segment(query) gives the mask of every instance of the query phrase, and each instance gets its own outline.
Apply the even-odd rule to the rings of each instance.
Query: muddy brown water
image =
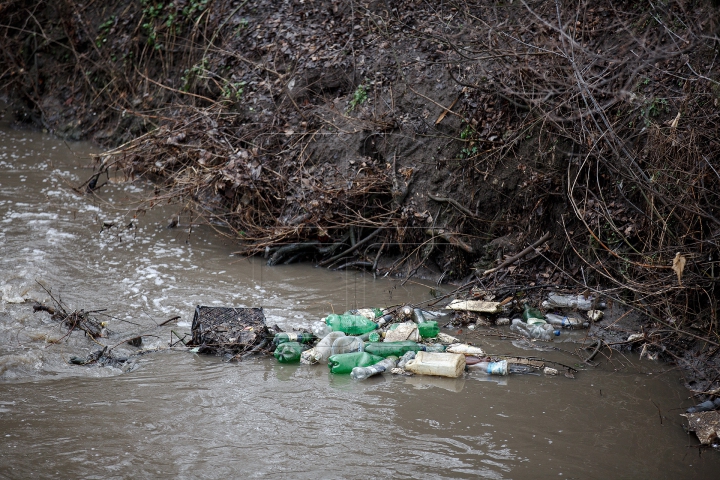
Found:
[[[264,306],[268,321],[286,327],[307,326],[327,312],[357,306],[382,306],[428,299],[433,286],[378,278],[354,272],[334,272],[306,265],[266,267],[263,260],[232,257],[233,245],[207,228],[197,227],[190,236],[182,220],[178,230],[165,228],[179,206],[157,208],[135,218],[127,213],[147,191],[148,185],[110,182],[95,197],[78,195],[69,188],[87,179],[92,172],[88,154],[95,150],[87,144],[66,144],[46,134],[12,129],[4,119],[0,125],[0,294],[0,476],[11,478],[231,478],[281,475],[291,478],[669,478],[717,478],[720,459],[716,451],[699,452],[697,439],[683,431],[679,408],[692,405],[676,371],[658,363],[618,354],[598,368],[580,370],[575,379],[529,375],[500,378],[470,373],[459,379],[383,376],[360,382],[329,373],[326,367],[280,365],[269,357],[236,363],[167,348],[171,330],[188,332],[194,305]],[[18,297],[49,300],[40,283],[72,309],[106,309],[110,338],[101,341],[112,345],[135,332],[146,332],[145,348],[160,350],[136,357],[129,369],[72,366],[69,357],[86,355],[98,347],[77,332],[69,337],[44,312],[33,313],[31,303],[7,303]],[[578,360],[567,353],[526,350],[478,331],[471,338],[491,352],[542,356],[573,365]],[[583,332],[564,333],[554,345],[571,352]],[[178,314],[181,320],[157,329],[155,324]],[[121,345],[114,350],[121,355],[133,353],[134,348]],[[117,225],[103,230],[103,222]]]

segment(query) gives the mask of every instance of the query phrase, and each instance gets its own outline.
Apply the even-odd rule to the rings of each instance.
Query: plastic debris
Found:
[[[559,373],[557,369],[549,367],[544,367],[543,372],[546,375],[558,375],[558,373]]]
[[[331,314],[326,317],[325,322],[333,331],[338,331],[343,332],[348,335],[360,335],[375,330],[378,326],[376,323],[361,315],[344,315]]]
[[[278,346],[273,354],[278,361],[282,363],[296,363],[300,361],[301,357],[302,349],[302,345],[297,342],[285,342]]]
[[[454,337],[444,333],[440,332],[436,337],[438,342],[444,345],[450,345],[454,343],[460,343],[460,340]]]
[[[432,375],[456,378],[462,375],[466,365],[465,356],[461,354],[446,353],[424,352],[417,352],[415,359],[408,361],[405,366],[405,370],[421,375]]]
[[[415,358],[417,352],[413,351],[409,351],[402,355],[397,364],[397,367],[404,370],[406,363],[411,360]]]
[[[418,324],[418,329],[419,333],[422,338],[433,338],[437,336],[439,332],[439,328],[436,321],[427,321]]]
[[[331,372],[337,374],[346,374],[351,373],[352,369],[356,367],[365,367],[373,365],[383,360],[383,358],[379,356],[373,355],[367,352],[357,352],[353,353],[349,353],[333,355],[328,359],[328,366]]]
[[[468,355],[478,355],[482,356],[486,353],[479,347],[473,346],[465,344],[453,344],[448,346],[445,351],[449,353],[454,353]]]
[[[574,308],[586,311],[593,309],[601,309],[606,307],[605,303],[600,301],[596,302],[596,298],[591,295],[586,297],[585,295],[581,294],[576,295],[566,294],[550,293],[547,299],[541,304],[545,308]]]
[[[398,357],[391,356],[375,364],[368,367],[356,367],[351,370],[351,378],[355,380],[363,380],[388,370],[392,370],[397,365]]]
[[[368,344],[365,350],[369,353],[383,357],[393,356],[397,356],[399,357],[410,351],[419,351],[424,350],[425,347],[414,342],[405,340],[407,341],[383,342]]]
[[[396,324],[397,327],[386,332],[384,341],[387,342],[403,341],[407,340],[417,342],[421,339],[417,324],[410,322],[404,322],[406,323]]]
[[[605,313],[601,310],[589,310],[587,313],[588,318],[592,321],[595,322],[599,321],[603,318],[604,314]]]
[[[364,342],[358,337],[352,336],[343,336],[335,339],[331,348],[331,354],[333,355],[345,353],[360,352],[365,350],[364,346]]]
[[[508,376],[508,362],[505,360],[497,362],[489,362],[485,361],[474,364],[467,367],[469,371],[477,371],[485,373],[489,375],[493,375]]]
[[[468,311],[484,313],[499,313],[502,311],[502,307],[499,302],[492,302],[472,300],[454,300],[446,307],[447,309]]]
[[[552,325],[546,323],[529,325],[518,319],[514,319],[510,328],[510,330],[516,333],[532,339],[538,339],[546,341],[551,341],[554,335],[560,335],[559,331],[554,331]]]

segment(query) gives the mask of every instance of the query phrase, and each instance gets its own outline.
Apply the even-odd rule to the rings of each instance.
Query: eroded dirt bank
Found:
[[[621,2],[451,2],[227,1],[223,0],[63,2],[11,1],[1,5],[4,89],[18,122],[29,122],[67,138],[89,138],[113,148],[98,160],[98,172],[83,188],[101,188],[106,173],[118,169],[130,177],[147,177],[158,183],[157,195],[146,203],[176,202],[179,226],[207,221],[229,228],[243,253],[266,255],[271,263],[313,260],[326,267],[366,269],[380,275],[424,276],[504,295],[538,297],[549,288],[602,292],[615,302],[631,308],[644,325],[643,346],[689,365],[688,385],[699,394],[717,389],[717,308],[720,225],[720,183],[716,9],[710,2],[672,0],[664,4]],[[627,338],[622,330],[612,340]]]

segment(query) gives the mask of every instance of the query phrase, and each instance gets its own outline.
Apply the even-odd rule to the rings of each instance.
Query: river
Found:
[[[0,121],[0,332],[0,476],[8,478],[258,478],[277,474],[292,478],[651,478],[656,479],[717,478],[720,460],[716,451],[699,451],[696,436],[685,434],[679,412],[694,403],[681,383],[679,373],[665,364],[617,353],[598,368],[585,368],[573,378],[528,375],[497,378],[470,373],[459,379],[383,375],[363,382],[329,373],[325,366],[280,365],[272,358],[255,358],[236,364],[167,347],[172,330],[188,333],[195,305],[264,307],[268,323],[288,328],[309,325],[327,313],[355,307],[392,305],[429,299],[434,286],[421,281],[405,283],[355,272],[333,272],[307,264],[267,267],[263,259],[232,256],[236,245],[207,226],[188,227],[189,217],[182,215],[177,229],[166,228],[183,208],[178,203],[149,209],[142,202],[152,191],[151,185],[112,180],[93,195],[81,195],[72,189],[92,176],[91,144],[66,143],[44,133],[12,129],[5,114]],[[71,356],[84,356],[100,347],[78,332],[69,335],[44,312],[33,312],[33,298],[51,305],[51,296],[70,309],[98,310],[111,334],[100,342],[112,346],[135,333],[143,333],[146,352],[124,368],[76,366],[68,363]],[[480,336],[477,330],[471,339],[493,353],[543,356],[574,365],[578,359],[563,352],[525,351],[497,337]],[[573,332],[556,345],[570,351],[583,332]],[[119,355],[135,354],[136,348],[121,344],[112,351]],[[174,316],[181,318],[162,328],[156,325]]]

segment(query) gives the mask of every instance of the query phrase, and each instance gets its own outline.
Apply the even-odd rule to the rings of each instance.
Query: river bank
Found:
[[[549,5],[470,3],[432,7],[416,2],[343,2],[183,1],[167,4],[145,0],[54,4],[15,1],[3,6],[3,85],[17,121],[30,123],[65,138],[90,138],[109,147],[77,187],[93,195],[115,174],[154,180],[158,190],[133,207],[137,216],[158,204],[172,204],[166,223],[191,231],[201,224],[222,227],[243,254],[260,255],[275,265],[309,260],[325,267],[366,270],[378,276],[430,279],[538,303],[547,291],[600,292],[632,312],[612,328],[592,331],[621,348],[629,333],[643,330],[645,346],[686,368],[688,387],[701,399],[718,386],[717,278],[720,235],[716,51],[712,40],[717,28],[710,2],[669,2],[664,5],[628,5],[621,9],[608,2],[582,2],[574,9]]]

